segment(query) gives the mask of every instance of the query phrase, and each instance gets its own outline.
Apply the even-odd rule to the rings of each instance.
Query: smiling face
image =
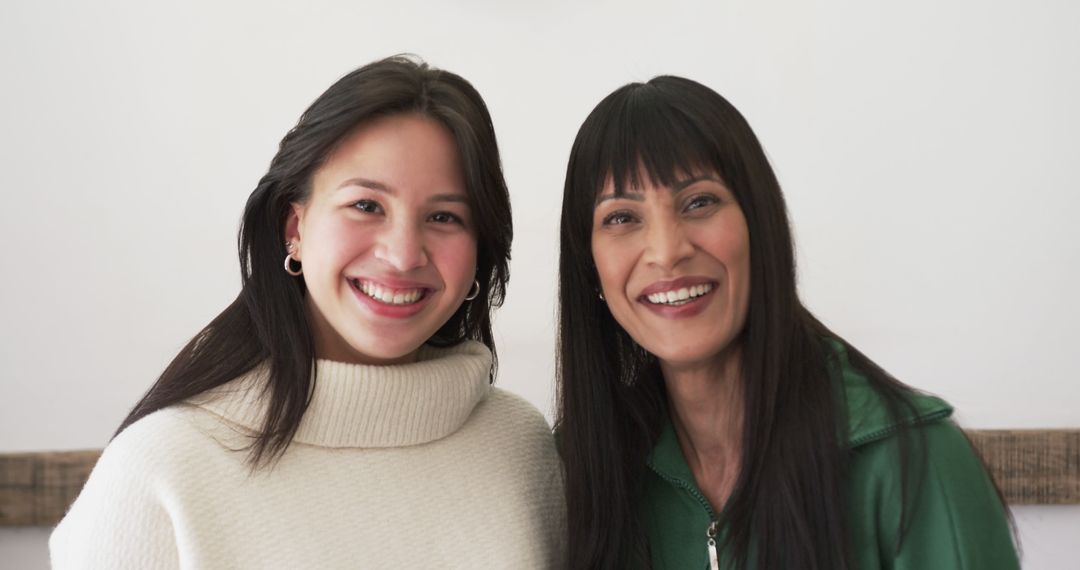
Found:
[[[390,364],[414,360],[417,349],[455,313],[468,293],[475,277],[477,245],[456,145],[444,126],[422,115],[406,114],[384,117],[365,124],[346,136],[313,176],[308,201],[294,204],[285,228],[294,258],[301,262],[307,291],[306,304],[319,358],[358,363]]]
[[[614,318],[637,343],[668,366],[693,366],[711,363],[731,352],[745,322],[750,294],[750,260],[747,222],[733,194],[716,174],[680,177],[671,187],[656,185],[643,175],[641,188],[630,188],[621,196],[615,196],[611,179],[602,189],[594,210],[591,246],[605,301]]]

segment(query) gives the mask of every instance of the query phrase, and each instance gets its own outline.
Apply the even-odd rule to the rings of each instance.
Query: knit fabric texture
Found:
[[[366,366],[319,360],[311,403],[289,448],[276,464],[251,470],[248,449],[264,418],[264,370],[259,369],[185,403],[150,414],[127,428],[108,445],[82,492],[49,539],[53,568],[481,568],[556,568],[562,566],[564,518],[561,469],[547,422],[531,404],[488,383],[491,354],[482,344],[470,341],[449,349],[423,348],[417,363],[392,366]]]

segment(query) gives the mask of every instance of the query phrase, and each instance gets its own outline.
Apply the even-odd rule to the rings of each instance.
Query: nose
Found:
[[[664,269],[672,269],[691,257],[695,250],[683,225],[677,220],[661,217],[648,225],[645,234],[646,242],[643,257],[646,262]]]
[[[375,249],[375,257],[397,271],[404,272],[425,266],[428,262],[428,257],[422,229],[411,223],[402,221],[388,223],[380,234]]]

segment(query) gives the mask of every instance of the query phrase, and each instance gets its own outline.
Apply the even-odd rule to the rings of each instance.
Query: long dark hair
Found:
[[[845,490],[846,461],[839,427],[846,426],[845,407],[837,404],[826,339],[835,339],[845,346],[851,364],[865,374],[895,418],[912,408],[909,390],[816,319],[798,299],[792,237],[780,185],[756,136],[740,113],[716,92],[687,78],[664,76],[619,88],[598,104],[582,125],[571,152],[564,191],[561,230],[559,293],[559,350],[556,431],[565,466],[571,568],[619,568],[633,562],[648,568],[648,547],[637,504],[647,455],[655,444],[667,406],[666,393],[656,360],[624,332],[597,294],[599,282],[590,247],[595,198],[610,176],[617,195],[641,184],[644,175],[657,184],[671,185],[678,174],[715,170],[733,192],[745,216],[750,238],[751,291],[747,318],[741,336],[744,404],[741,471],[724,513],[727,545],[738,568],[753,558],[759,568],[849,569]],[[904,431],[901,435],[902,490],[909,490],[907,471],[918,472],[919,442]]]
[[[508,280],[512,230],[510,204],[491,118],[484,102],[472,85],[456,74],[433,68],[413,57],[395,56],[366,65],[342,77],[313,102],[282,140],[267,172],[248,198],[238,237],[242,287],[237,299],[188,342],[121,424],[117,434],[144,416],[225,383],[266,362],[268,406],[264,424],[251,445],[251,465],[259,465],[280,456],[288,446],[308,406],[316,366],[313,336],[304,306],[304,280],[286,275],[282,265],[286,255],[284,225],[291,203],[304,201],[310,196],[312,175],[346,135],[363,123],[379,117],[403,113],[420,113],[445,125],[455,140],[475,222],[479,295],[459,308],[427,343],[438,346],[451,346],[469,339],[481,341],[496,355],[490,317],[493,308],[502,305]]]

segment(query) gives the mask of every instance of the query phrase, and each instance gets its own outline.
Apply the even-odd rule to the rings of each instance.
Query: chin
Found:
[[[398,363],[409,360],[423,344],[426,339],[414,339],[402,338],[402,335],[364,333],[344,338],[348,351],[352,353],[346,360],[356,363],[363,363],[380,365]],[[331,360],[343,360],[340,357]],[[339,345],[342,349],[346,347]]]
[[[681,350],[679,351],[671,351],[651,352],[661,364],[673,366],[684,366],[698,364],[708,361],[715,357],[715,353],[691,352]]]
[[[378,342],[359,347],[355,346],[353,347],[356,352],[371,360],[389,364],[398,362],[410,359],[423,344],[423,341],[413,343],[409,343],[405,344],[398,342],[391,344],[378,343]]]
[[[673,341],[662,344],[642,345],[646,350],[659,360],[662,364],[674,366],[684,366],[701,364],[714,360],[726,350],[731,345],[722,345],[710,343],[706,345],[689,345],[684,342]]]

